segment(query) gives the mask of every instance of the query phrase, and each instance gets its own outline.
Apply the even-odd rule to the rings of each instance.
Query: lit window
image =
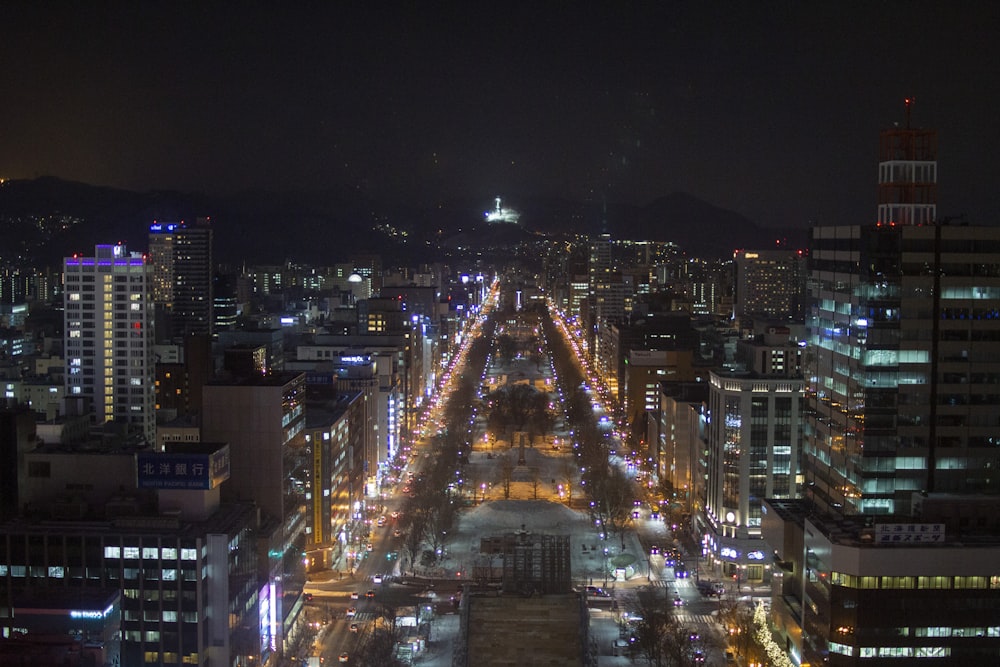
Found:
[[[121,554],[121,549],[117,546],[106,546],[104,550],[104,554],[105,558],[120,558]]]
[[[127,559],[139,559],[139,547],[124,547],[124,557]]]

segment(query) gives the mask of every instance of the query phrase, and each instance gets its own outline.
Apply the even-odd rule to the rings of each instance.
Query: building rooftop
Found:
[[[579,667],[583,662],[582,614],[586,613],[578,593],[537,597],[468,597],[470,603],[467,636],[468,664],[480,667],[536,665]]]

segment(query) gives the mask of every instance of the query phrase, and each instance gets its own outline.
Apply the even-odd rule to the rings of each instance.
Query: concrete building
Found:
[[[1000,482],[996,444],[1000,337],[1000,229],[936,221],[936,134],[910,127],[883,131],[880,146],[879,224],[814,228],[813,235],[806,398],[804,459],[805,495],[801,502],[773,500],[765,504],[764,536],[773,549],[777,564],[772,609],[778,633],[797,663],[839,666],[995,664],[1000,658]]]
[[[807,253],[800,249],[760,250],[741,249],[734,252],[735,276],[735,296],[734,317],[741,322],[749,322],[756,318],[786,321],[802,321],[806,302]]]
[[[149,251],[150,263],[153,268],[153,298],[156,306],[164,308],[166,329],[161,337],[165,340],[194,334],[211,335],[213,330],[213,287],[213,231],[208,218],[199,218],[193,223],[155,223],[149,227]]]
[[[268,533],[252,504],[220,504],[219,488],[229,473],[229,448],[221,444],[198,444],[158,454],[150,450],[74,451],[39,449],[24,455],[27,474],[20,498],[24,511],[16,518],[0,525],[0,636],[8,638],[31,623],[30,608],[64,609],[72,599],[69,629],[120,641],[120,664],[263,665],[282,645],[273,631],[275,600],[282,592],[260,574],[267,567],[258,560],[257,541]],[[119,652],[107,639],[104,654]],[[82,602],[108,600],[100,606]]]
[[[94,425],[100,427],[108,423],[119,425],[129,433],[151,443],[155,438],[154,330],[152,302],[150,298],[150,268],[147,260],[137,253],[129,254],[124,245],[98,245],[94,257],[69,257],[64,259],[64,345],[67,368],[66,379],[66,394],[69,399],[82,399],[89,404]]]
[[[660,479],[669,481],[674,491],[674,498],[681,506],[686,514],[694,516],[703,508],[706,494],[705,471],[708,465],[707,450],[706,421],[709,387],[708,382],[663,382],[660,387],[659,423],[657,429],[657,452],[654,458],[656,473]]]
[[[303,373],[280,372],[262,376],[212,380],[203,390],[202,441],[229,443],[230,449],[231,478],[222,490],[222,499],[228,502],[252,502],[262,511],[264,521],[272,520],[275,524],[263,586],[269,591],[275,642],[277,647],[300,631],[303,621],[300,615],[305,574],[302,556],[306,539],[306,487],[311,461],[305,446],[305,377]]]
[[[723,574],[738,582],[766,580],[770,573],[766,558],[767,550],[761,535],[762,503],[765,498],[794,498],[798,496],[800,467],[802,404],[804,383],[801,378],[771,377],[746,373],[738,374],[713,371],[710,376],[710,392],[708,404],[706,486],[704,511],[698,519],[704,521],[698,533],[702,546],[702,555],[719,565]]]
[[[364,522],[381,507],[378,501],[368,504],[364,492],[365,479],[360,430],[356,427],[363,418],[364,395],[359,392],[345,392],[328,401],[308,401],[305,435],[306,447],[311,451],[312,463],[306,486],[308,525],[306,529],[306,571],[320,571],[342,563],[347,567],[352,566],[353,553],[364,547],[361,543],[362,533],[369,531]]]

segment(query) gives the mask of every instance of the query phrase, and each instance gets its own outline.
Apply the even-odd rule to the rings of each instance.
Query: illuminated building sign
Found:
[[[759,561],[764,559],[764,553],[758,550],[756,551],[752,551],[747,553],[747,560],[754,560]]]
[[[726,558],[737,559],[739,556],[739,552],[733,548],[727,547],[722,547],[719,552],[720,556]]]
[[[945,528],[943,523],[926,524],[884,523],[875,525],[875,543],[880,544],[944,543]]]
[[[230,455],[229,446],[225,445],[211,453],[164,453],[144,452],[136,455],[138,482],[139,488],[158,489],[183,489],[208,490],[216,488],[230,476]]]
[[[72,618],[77,619],[88,619],[93,620],[102,619],[108,616],[112,612],[113,606],[109,606],[102,611],[98,610],[70,610],[68,615]]]
[[[149,231],[154,233],[169,232],[174,232],[179,226],[178,224],[174,223],[165,224],[159,223],[155,223],[150,226]]]

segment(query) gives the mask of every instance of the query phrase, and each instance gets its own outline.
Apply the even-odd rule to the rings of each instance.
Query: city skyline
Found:
[[[888,2],[876,5],[747,7],[728,3],[647,7],[611,4],[516,6],[485,12],[472,5],[429,11],[392,3],[372,8],[307,7],[289,11],[263,6],[181,8],[115,3],[95,8],[13,6],[0,29],[1,85],[13,101],[0,112],[9,148],[0,159],[0,178],[29,178],[46,175],[137,190],[168,189],[214,193],[256,188],[279,190],[349,187],[375,198],[411,199],[428,206],[449,198],[546,195],[641,204],[680,190],[771,227],[870,223],[874,217],[877,132],[905,120],[902,99],[915,96],[912,124],[939,129],[941,138],[940,213],[990,225],[1000,212],[990,181],[995,160],[986,149],[999,137],[989,114],[998,95],[998,59],[990,57],[997,19],[984,2],[947,7],[931,3]]]

